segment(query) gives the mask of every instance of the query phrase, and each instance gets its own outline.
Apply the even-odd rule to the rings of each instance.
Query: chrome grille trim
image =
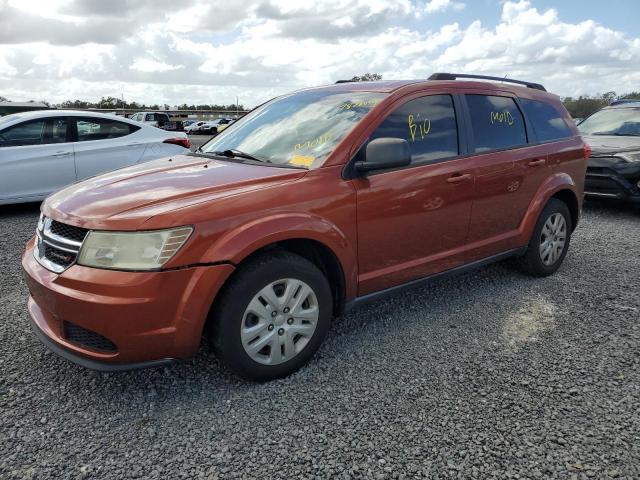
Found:
[[[55,273],[61,273],[67,269],[75,263],[82,244],[81,242],[55,234],[51,231],[52,219],[46,217],[41,214],[36,231],[36,242],[34,250],[34,257],[45,268]],[[47,256],[47,246],[57,251],[62,252],[61,256],[67,253],[69,258],[61,262],[55,260],[60,260],[60,258],[51,258]]]

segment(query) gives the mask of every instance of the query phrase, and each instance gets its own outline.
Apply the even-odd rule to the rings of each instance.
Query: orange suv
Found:
[[[223,362],[236,373],[259,381],[284,376],[303,366],[319,348],[333,320],[349,308],[445,275],[512,257],[530,274],[543,277],[556,271],[564,260],[581,207],[588,149],[557,96],[547,93],[541,85],[507,79],[501,84],[477,80],[503,80],[469,75],[435,74],[428,80],[349,83],[313,88],[278,97],[255,109],[195,152],[126,168],[75,184],[49,197],[43,204],[35,237],[28,242],[22,261],[30,293],[28,305],[35,333],[51,350],[85,367],[109,371],[161,365],[194,356],[205,331]]]

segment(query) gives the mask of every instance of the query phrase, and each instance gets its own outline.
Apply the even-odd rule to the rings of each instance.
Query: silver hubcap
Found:
[[[259,363],[269,365],[276,365],[290,360],[302,351],[311,339],[315,331],[319,316],[319,310],[317,298],[311,287],[301,280],[289,278],[273,282],[260,290],[249,303],[244,313],[241,328],[241,338],[244,349],[251,359]]]
[[[548,266],[552,265],[560,258],[565,246],[567,235],[567,224],[563,215],[559,213],[554,213],[546,221],[542,230],[540,242],[540,257],[543,263]]]

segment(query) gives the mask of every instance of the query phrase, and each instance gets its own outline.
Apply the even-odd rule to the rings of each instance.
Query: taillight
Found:
[[[189,149],[191,145],[190,144],[190,140],[187,138],[171,138],[163,141],[163,143],[165,143],[177,145],[181,146],[187,149]]]
[[[587,159],[591,156],[592,150],[592,149],[589,144],[585,143],[584,144],[584,158]]]

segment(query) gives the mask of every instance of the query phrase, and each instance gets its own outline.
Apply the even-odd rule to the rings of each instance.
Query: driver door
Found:
[[[410,165],[401,169],[372,172],[352,180],[357,192],[357,226],[358,234],[359,296],[388,288],[462,265],[465,259],[465,247],[468,233],[474,189],[473,164],[468,158],[461,158],[456,113],[452,95],[431,95],[411,99],[388,114],[369,139],[386,137],[401,138],[409,143],[412,160]]]

